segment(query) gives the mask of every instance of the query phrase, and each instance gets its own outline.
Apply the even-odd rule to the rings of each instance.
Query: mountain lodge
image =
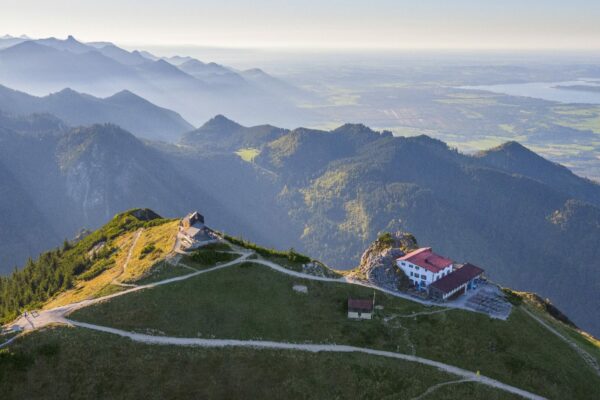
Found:
[[[426,289],[430,284],[452,272],[454,268],[453,261],[442,256],[435,254],[430,246],[425,248],[420,248],[405,255],[397,259],[397,265],[406,275],[414,286],[420,289]]]
[[[445,300],[454,296],[459,296],[463,294],[468,290],[475,288],[484,271],[483,269],[472,264],[467,263],[450,274],[436,281],[429,286],[429,294],[432,298],[440,300]]]
[[[198,212],[194,211],[183,218],[180,223],[179,230],[181,239],[188,248],[197,248],[201,243],[214,240],[214,238],[210,231],[204,224],[204,216]]]
[[[469,263],[461,266],[456,266],[452,260],[434,253],[431,247],[426,247],[415,250],[397,259],[396,264],[406,275],[417,290],[427,291],[430,297],[440,300],[446,300],[454,296],[459,296],[476,287],[478,280],[482,277],[484,270],[481,268]]]

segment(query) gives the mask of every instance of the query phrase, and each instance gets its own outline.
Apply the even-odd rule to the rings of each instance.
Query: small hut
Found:
[[[358,299],[348,298],[348,318],[353,319],[372,319],[372,317],[374,306],[374,299]]]

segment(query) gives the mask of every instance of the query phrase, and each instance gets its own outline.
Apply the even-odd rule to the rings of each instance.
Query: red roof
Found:
[[[472,264],[468,263],[462,267],[458,269],[438,280],[429,285],[439,290],[444,293],[449,293],[454,289],[481,275],[484,271],[483,269]]]
[[[373,300],[371,299],[353,299],[349,298],[348,301],[348,309],[349,311],[353,311],[370,312],[373,310]]]
[[[407,261],[421,267],[434,273],[436,273],[442,270],[453,263],[453,261],[441,256],[434,253],[430,247],[425,248],[421,248],[407,254],[402,257],[398,258],[398,260],[403,261]]]

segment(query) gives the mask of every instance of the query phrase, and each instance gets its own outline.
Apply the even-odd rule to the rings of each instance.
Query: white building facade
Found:
[[[431,248],[421,248],[397,259],[396,264],[406,275],[414,286],[420,289],[425,289],[434,282],[451,273],[454,270],[453,261],[434,253]]]

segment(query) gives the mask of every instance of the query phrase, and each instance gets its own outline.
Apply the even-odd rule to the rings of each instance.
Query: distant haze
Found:
[[[423,0],[419,1],[387,0],[358,1],[354,0],[320,0],[284,1],[266,0],[244,1],[236,0],[224,1],[173,0],[169,1],[149,0],[142,3],[129,0],[108,0],[97,2],[67,0],[45,1],[16,1],[0,0],[0,26],[3,32],[13,35],[27,34],[36,37],[73,35],[85,41],[108,40],[124,45],[174,45],[265,48],[270,47],[298,48],[377,49],[600,49],[600,2],[587,0],[558,1],[554,0],[511,0],[488,2],[469,0]]]

